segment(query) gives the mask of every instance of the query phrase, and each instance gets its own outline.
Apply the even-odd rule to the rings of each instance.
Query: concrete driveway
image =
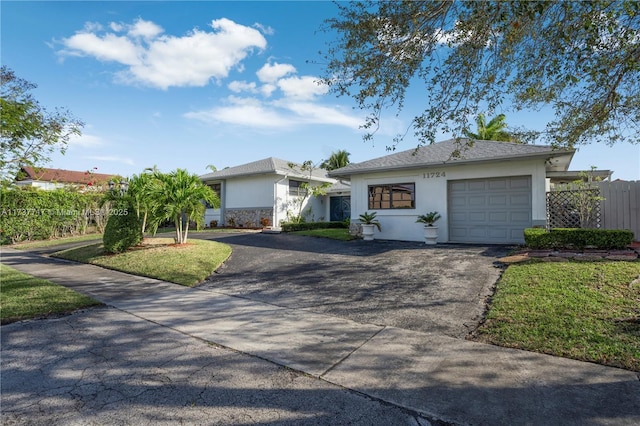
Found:
[[[433,332],[459,338],[463,337],[475,329],[485,310],[485,303],[502,271],[495,264],[496,260],[507,253],[507,247],[488,246],[440,245],[435,247],[413,242],[353,240],[347,242],[282,234],[243,233],[233,234],[198,233],[195,237],[225,242],[233,247],[233,254],[220,270],[209,278],[201,287],[282,307],[309,310],[349,319],[357,322],[391,326],[416,331]]]

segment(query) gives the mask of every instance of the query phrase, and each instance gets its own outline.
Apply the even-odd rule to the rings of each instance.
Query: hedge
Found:
[[[539,228],[529,228],[524,230],[525,243],[527,247],[535,249],[583,249],[589,247],[600,249],[623,249],[633,242],[634,235],[632,231],[628,230],[611,230],[580,228],[557,228],[550,231]]]
[[[104,251],[107,253],[121,253],[141,242],[143,238],[141,221],[135,213],[133,208],[124,203],[115,203],[111,211],[104,231],[103,240]]]
[[[82,193],[61,189],[48,191],[18,188],[11,189],[3,188],[0,191],[0,244],[11,244],[23,241],[40,240],[86,233],[88,226],[93,223],[98,227],[100,233],[106,223],[106,216],[99,207],[102,194],[94,193]]]
[[[349,226],[346,221],[332,221],[328,222],[315,222],[293,223],[282,223],[281,227],[283,232],[303,231],[316,229],[339,228],[348,228]]]

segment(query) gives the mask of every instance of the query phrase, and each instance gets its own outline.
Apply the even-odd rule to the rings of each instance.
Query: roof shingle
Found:
[[[543,156],[548,155],[573,155],[574,150],[560,150],[547,146],[510,143],[503,142],[460,139],[451,139],[449,140],[396,153],[363,162],[350,164],[342,168],[328,172],[330,176],[336,177],[376,171],[405,169],[423,167],[462,164],[471,162],[496,161],[503,159],[508,159]],[[471,142],[470,146],[466,146],[467,142]]]
[[[220,170],[200,176],[200,180],[207,181],[236,177],[265,174],[269,174],[286,175],[301,178],[307,178],[308,175],[300,172],[299,168],[292,168],[288,165],[292,162],[272,157]],[[314,169],[312,173],[312,177],[322,181],[333,181],[333,179],[328,178],[326,170],[322,169]]]
[[[90,183],[101,182],[106,182],[113,178],[114,175],[94,173],[91,173],[87,171],[72,171],[68,170],[25,166],[21,168],[21,172],[16,180],[21,181],[30,180],[46,182],[52,182],[68,184],[82,184],[86,185]]]

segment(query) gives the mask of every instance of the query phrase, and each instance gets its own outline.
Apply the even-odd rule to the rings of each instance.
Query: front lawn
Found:
[[[534,262],[509,266],[498,283],[484,323],[476,332],[476,339],[488,343],[538,352],[633,370],[640,371],[640,262],[604,261],[600,262]]]
[[[6,265],[0,264],[0,317],[3,325],[15,321],[55,314],[65,313],[91,306],[100,305],[100,303],[86,296],[46,280],[37,278],[18,271]]]
[[[338,240],[347,241],[357,239],[357,237],[350,235],[348,228],[327,228],[325,229],[319,229],[300,231],[295,231],[289,232],[290,234],[299,235],[318,237],[334,239]]]
[[[61,238],[57,238],[45,240],[41,240],[33,241],[11,245],[11,248],[18,249],[27,249],[44,248],[51,247],[68,243],[80,242],[96,240],[100,240],[103,238],[103,234],[93,233],[95,234],[88,234]]]
[[[145,276],[188,286],[193,286],[201,282],[213,273],[231,254],[230,246],[218,242],[192,239],[185,245],[175,245],[172,238],[147,238],[141,245],[130,249],[124,253],[109,255],[104,254],[102,244],[97,244],[66,250],[52,255],[56,257],[96,265],[141,276]]]

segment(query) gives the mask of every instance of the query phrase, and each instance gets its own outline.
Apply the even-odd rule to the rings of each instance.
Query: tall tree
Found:
[[[594,142],[613,144],[620,141],[640,143],[640,3],[636,0],[568,1],[360,1],[338,3],[339,16],[327,21],[325,29],[339,34],[326,53],[326,73],[324,79],[334,93],[353,97],[360,108],[371,111],[363,126],[369,130],[368,139],[378,126],[381,112],[392,106],[402,111],[408,89],[425,93],[425,109],[411,120],[415,135],[421,143],[432,143],[439,132],[461,135],[462,129],[468,128],[467,118],[472,111],[505,109],[509,101],[513,110],[529,109],[536,110],[549,105],[555,112],[555,118],[548,123],[542,135],[553,144],[570,147],[579,144]]]
[[[42,107],[30,92],[38,86],[16,76],[14,71],[3,65],[0,69],[0,108],[1,112],[0,117],[0,179],[7,180],[14,178],[20,166],[37,166],[49,161],[51,153],[57,149],[64,153],[70,137],[74,135],[80,135],[83,123],[72,115],[68,110],[58,108],[52,113]]]
[[[476,119],[476,124],[477,128],[476,133],[472,132],[467,129],[462,130],[463,135],[469,138],[479,140],[486,140],[508,142],[515,141],[510,132],[506,131],[507,125],[505,121],[506,118],[504,114],[499,114],[487,123],[484,114],[480,113]]]
[[[337,169],[344,167],[350,163],[349,157],[350,153],[345,150],[339,150],[332,153],[329,158],[321,163],[320,167],[329,171]]]
[[[151,195],[161,207],[163,219],[173,220],[176,228],[176,234],[174,238],[176,244],[185,244],[187,241],[190,221],[195,221],[197,229],[201,227],[204,219],[205,208],[204,201],[216,207],[220,206],[220,200],[214,191],[200,180],[197,174],[189,174],[185,169],[178,169],[168,174],[157,172],[154,175],[158,182]]]

